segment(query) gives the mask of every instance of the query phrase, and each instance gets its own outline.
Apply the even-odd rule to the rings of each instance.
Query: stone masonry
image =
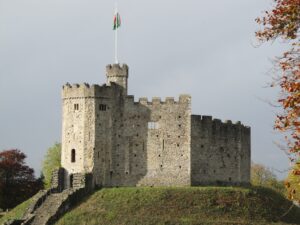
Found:
[[[250,183],[250,128],[243,125],[239,122],[234,124],[230,121],[222,122],[209,116],[191,115],[191,97],[187,95],[180,95],[177,102],[170,96],[163,101],[156,96],[150,101],[146,98],[141,98],[136,102],[133,95],[127,95],[128,81],[128,65],[113,64],[106,67],[107,82],[103,85],[76,84],[72,85],[68,84],[63,86],[62,93],[63,120],[62,125],[62,166],[65,170],[63,187],[67,188],[76,185],[85,174],[92,174],[92,186],[104,187],[121,186],[184,186],[213,184],[228,185],[237,185]]]

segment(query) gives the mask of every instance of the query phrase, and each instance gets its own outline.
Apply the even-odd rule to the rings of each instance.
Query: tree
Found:
[[[39,182],[35,179],[34,174],[34,170],[25,164],[26,155],[20,151],[16,149],[6,150],[0,152],[0,179],[1,197],[0,208],[5,209],[12,208],[27,199],[33,195],[42,188]]]
[[[300,34],[300,0],[274,0],[275,5],[272,10],[266,11],[264,17],[255,19],[258,24],[262,25],[262,29],[256,32],[256,36],[261,42],[274,40],[280,38],[288,42],[291,46],[290,50],[286,52],[276,60],[280,75],[274,78],[274,81],[271,86],[278,86],[281,90],[278,102],[281,106],[282,112],[278,114],[275,123],[274,128],[286,134],[285,138],[287,142],[287,148],[292,162],[295,163],[300,159]],[[292,189],[294,190],[289,197],[299,201],[300,183],[298,178],[298,183],[296,182],[289,183],[290,175],[287,182],[287,186],[295,185]],[[291,172],[295,176],[300,176],[300,167],[294,166]]]
[[[254,163],[251,163],[251,184],[257,186],[261,186],[273,189],[283,194],[285,194],[285,189],[284,182],[282,181],[278,181],[276,176],[271,170],[267,168],[263,165]]]
[[[290,172],[288,176],[287,182],[285,183],[288,193],[288,198],[292,200],[299,200],[300,198],[300,193],[298,188],[297,190],[297,185],[299,188],[300,180],[299,172],[300,170],[300,159],[299,161],[295,163],[294,167]]]
[[[53,171],[61,166],[61,144],[59,143],[55,143],[53,146],[48,149],[42,166],[42,172],[44,176],[44,180],[45,188],[50,188],[51,184],[51,179],[52,173]]]

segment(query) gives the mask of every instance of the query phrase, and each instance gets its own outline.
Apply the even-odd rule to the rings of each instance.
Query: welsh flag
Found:
[[[116,12],[114,16],[113,29],[114,30],[118,29],[121,25],[121,20],[120,16],[118,12]]]

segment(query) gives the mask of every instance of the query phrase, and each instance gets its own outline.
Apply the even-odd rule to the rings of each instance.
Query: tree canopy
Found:
[[[60,167],[61,165],[61,144],[59,143],[55,143],[53,146],[48,149],[42,166],[42,172],[44,176],[44,180],[45,188],[49,188],[51,185],[51,178],[53,170],[54,170]]]
[[[285,191],[284,182],[283,181],[279,181],[274,173],[268,168],[261,164],[253,163],[252,161],[251,166],[251,184],[255,186],[260,186],[270,188],[279,192],[282,194],[283,194],[287,193]]]
[[[0,202],[0,208],[5,209],[12,208],[27,199],[33,195],[42,188],[41,182],[35,178],[33,169],[26,165],[25,161],[26,155],[19,150],[15,149],[10,150],[5,150],[0,152],[0,195],[1,193]]]

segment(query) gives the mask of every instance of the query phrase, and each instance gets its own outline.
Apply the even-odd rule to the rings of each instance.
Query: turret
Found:
[[[110,65],[110,64],[106,66],[107,85],[110,86],[112,82],[115,83],[123,88],[124,90],[123,94],[126,96],[127,95],[128,85],[128,67],[125,63],[121,66],[120,64],[116,64]]]

